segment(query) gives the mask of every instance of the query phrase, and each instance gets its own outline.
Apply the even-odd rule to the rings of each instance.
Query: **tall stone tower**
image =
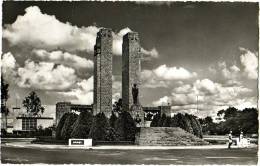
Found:
[[[140,83],[141,61],[140,42],[138,33],[136,32],[129,32],[123,37],[122,54],[122,99],[123,109],[125,110],[129,110],[133,103],[132,88],[133,87],[135,83],[140,90],[140,86],[141,82]]]
[[[94,48],[94,100],[93,111],[94,115],[100,112],[104,112],[107,117],[111,116],[112,106],[112,41],[113,43],[112,34],[112,30],[110,29],[102,29],[97,33],[96,44]]]

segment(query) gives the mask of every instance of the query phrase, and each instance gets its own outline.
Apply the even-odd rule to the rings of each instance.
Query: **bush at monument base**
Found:
[[[116,122],[115,128],[117,133],[119,136],[120,141],[133,141],[135,140],[136,128],[135,122],[129,112],[125,111],[123,111],[123,112],[119,114],[118,120]]]
[[[113,110],[112,113],[110,117],[109,122],[110,127],[115,128],[115,125],[118,118],[117,117],[114,112]]]
[[[62,140],[61,133],[61,132],[67,117],[68,117],[69,113],[65,113],[61,118],[57,126],[56,131],[56,139],[60,140],[61,138]]]
[[[83,112],[81,112],[73,126],[73,130],[71,134],[71,138],[89,138],[89,133],[92,125],[93,119],[93,117],[92,113],[85,111]]]
[[[201,126],[199,122],[196,118],[195,116],[187,114],[184,115],[180,113],[178,113],[178,114],[171,118],[172,117],[166,117],[166,116],[164,113],[161,117],[158,115],[156,115],[151,123],[151,127],[179,127],[190,133],[195,135],[198,137],[202,138],[202,130]]]
[[[69,113],[69,114],[64,123],[63,127],[61,131],[61,138],[65,140],[69,139],[71,135],[71,133],[73,129],[73,125],[75,122],[78,116],[77,114],[73,113]]]
[[[153,119],[150,125],[152,127],[157,127],[160,119],[160,114],[156,114],[153,118]]]
[[[94,119],[89,135],[89,137],[96,141],[106,141],[106,136],[109,126],[108,120],[107,119],[104,113],[102,112],[103,113],[98,113],[94,118]]]

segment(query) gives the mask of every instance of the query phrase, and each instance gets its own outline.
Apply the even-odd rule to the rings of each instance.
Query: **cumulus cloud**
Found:
[[[163,87],[168,87],[172,80],[173,81],[186,80],[197,77],[197,73],[188,71],[187,69],[180,67],[167,67],[166,65],[162,65],[152,70],[144,70],[141,72],[141,76],[143,84],[146,87],[152,88]]]
[[[75,70],[71,68],[63,66],[64,65],[55,65],[54,63],[44,62],[35,63],[35,62],[28,60],[27,60],[24,67],[19,67],[17,71],[18,76],[17,81],[17,83],[19,87],[36,89],[47,90],[63,90],[71,87],[75,82],[77,78],[75,74]]]
[[[92,60],[90,60],[77,56],[78,55],[67,53],[69,52],[55,51],[49,52],[45,50],[41,49],[37,50],[33,50],[33,54],[34,54],[42,60],[52,62],[61,64],[75,68],[93,68],[94,64]]]
[[[163,97],[158,100],[153,102],[154,107],[155,106],[159,106],[166,105],[171,102],[171,99],[167,96],[165,96]]]
[[[15,72],[14,70],[16,67],[16,60],[11,52],[10,52],[3,54],[1,61],[1,66],[2,74],[6,76],[11,75],[13,74],[11,73]]]
[[[174,67],[167,67],[166,65],[162,65],[157,68],[153,70],[154,74],[158,77],[163,79],[164,80],[178,80],[189,79],[196,76],[197,74],[194,72],[192,73],[185,69],[181,67],[180,68]]]
[[[215,66],[211,66],[209,67],[209,71],[217,77],[219,81],[221,81],[227,85],[232,85],[236,84],[237,85],[241,84],[241,70],[238,66],[234,64],[228,65],[227,64],[225,61],[219,61]]]
[[[25,46],[29,46],[38,49],[44,49],[49,51],[56,49],[61,49],[69,51],[86,51],[89,53],[93,53],[96,40],[97,33],[100,29],[100,27],[93,26],[83,27],[72,26],[69,22],[64,23],[58,20],[55,16],[42,13],[39,7],[35,6],[32,6],[25,9],[25,14],[22,16],[18,16],[15,22],[11,24],[5,25],[5,28],[3,30],[3,38],[7,39],[11,45]],[[122,48],[123,36],[132,30],[127,27],[121,30],[117,33],[113,32],[113,46],[112,50],[114,55],[122,55]],[[150,56],[154,58],[158,58],[158,51],[154,48],[150,51],[142,48],[142,53],[145,55]]]
[[[257,71],[258,67],[258,59],[256,55],[257,54],[255,54],[249,50],[244,48],[240,47],[241,52],[242,50],[242,55],[240,57],[241,64],[242,64],[244,68],[244,72],[246,76],[250,79],[257,79],[258,75]]]
[[[84,27],[78,28],[77,26],[73,26],[69,23],[64,23],[57,20],[55,16],[44,14],[41,11],[38,6],[32,6],[25,9],[25,14],[22,16],[18,16],[16,20],[13,24],[6,25],[3,31],[3,37],[7,39],[11,45],[19,45],[21,46],[26,45],[31,46],[35,48],[41,48],[50,50],[53,49],[61,48],[72,51],[75,50],[81,50],[92,51],[95,43],[96,38],[96,34],[100,29],[94,26]]]
[[[77,104],[92,104],[93,102],[93,76],[89,77],[91,78],[85,79],[84,79],[76,83],[76,87],[67,92],[58,92],[58,94],[65,96],[63,97],[71,98],[71,100],[70,101]]]
[[[153,48],[149,51],[142,48],[141,49],[141,53],[143,54],[143,58],[147,59],[148,58],[158,58],[159,56],[159,54],[156,48]]]
[[[201,80],[197,80],[191,84],[184,84],[177,87],[173,89],[170,96],[165,96],[152,103],[159,103],[164,100],[169,100],[172,105],[172,109],[174,112],[178,111],[182,112],[182,111],[186,112],[195,113],[200,116],[203,115],[210,115],[221,109],[226,108],[230,106],[234,106],[241,109],[243,105],[249,106],[253,107],[256,106],[256,100],[252,100],[251,98],[255,99],[255,97],[249,97],[253,90],[240,85],[227,86],[223,86],[222,84],[214,82],[209,79],[203,79]],[[197,112],[197,107],[199,112]]]

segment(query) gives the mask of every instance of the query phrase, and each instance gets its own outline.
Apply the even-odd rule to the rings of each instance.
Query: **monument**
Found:
[[[141,66],[141,51],[139,36],[137,32],[130,32],[123,36],[122,55],[122,100],[123,110],[129,111],[133,118],[136,122],[137,126],[141,127],[144,126],[144,113],[138,97],[139,97],[139,88],[141,84],[140,78]]]
[[[93,114],[95,115],[100,112],[102,112],[108,117],[110,117],[112,108],[112,44],[113,40],[112,35],[112,30],[110,29],[102,29],[97,33],[96,44],[94,48],[94,95]]]

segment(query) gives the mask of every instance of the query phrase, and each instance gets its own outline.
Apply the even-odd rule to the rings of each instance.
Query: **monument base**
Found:
[[[145,115],[141,105],[137,104],[133,104],[135,105],[132,105],[130,109],[130,113],[136,124],[136,127],[143,127],[145,126],[144,117]]]

